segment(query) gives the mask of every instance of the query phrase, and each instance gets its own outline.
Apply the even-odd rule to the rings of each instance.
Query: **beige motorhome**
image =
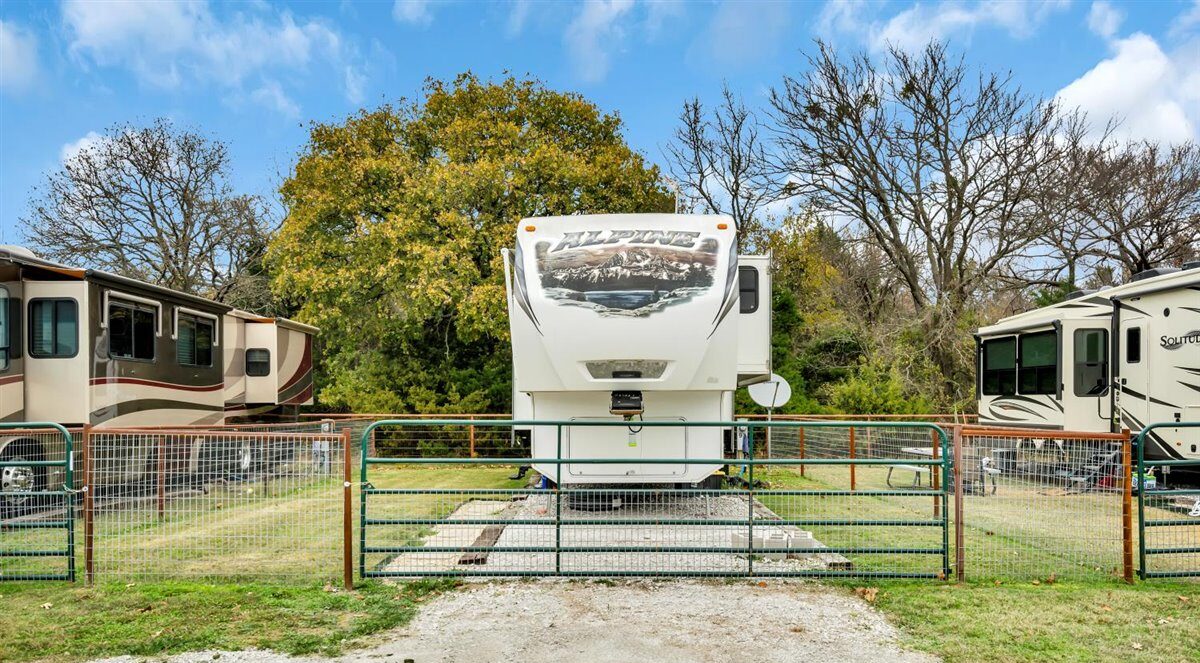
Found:
[[[99,427],[214,425],[295,416],[300,406],[313,403],[313,338],[318,329],[285,319],[258,316],[204,298],[96,270],[75,268],[40,259],[21,247],[0,246],[0,422],[56,422],[70,427],[88,424]],[[61,478],[37,465],[0,467],[0,494],[52,488]],[[0,434],[0,460],[40,460],[62,455],[63,449],[48,449],[32,435]]]

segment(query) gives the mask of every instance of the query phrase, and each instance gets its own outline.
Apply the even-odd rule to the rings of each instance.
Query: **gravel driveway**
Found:
[[[341,661],[379,660],[400,663],[410,659],[416,663],[470,662],[577,661],[592,663],[735,661],[760,663],[804,661],[808,663],[915,662],[937,661],[936,657],[900,648],[897,631],[865,601],[813,583],[791,582],[635,581],[625,582],[511,581],[472,584],[424,604],[410,626],[374,637],[375,645],[348,653]],[[219,652],[220,663],[330,661],[326,659],[296,659],[268,652]],[[212,661],[216,652],[202,652],[171,657],[173,663]],[[144,659],[124,657],[107,661],[125,663]]]

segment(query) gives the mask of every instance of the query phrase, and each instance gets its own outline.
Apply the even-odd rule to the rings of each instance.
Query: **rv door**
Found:
[[[770,379],[771,369],[771,294],[770,255],[764,256],[739,256],[738,276],[739,298],[738,335],[738,385],[742,386]]]
[[[1120,326],[1119,354],[1118,402],[1122,425],[1136,431],[1148,423],[1148,407],[1147,398],[1150,374],[1147,360],[1148,319],[1142,316],[1134,315],[1126,317],[1123,311]]]

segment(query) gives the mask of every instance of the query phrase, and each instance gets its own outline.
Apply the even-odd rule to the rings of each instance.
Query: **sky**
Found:
[[[336,122],[360,109],[403,98],[418,99],[426,78],[448,79],[469,70],[481,76],[532,75],[552,88],[578,92],[624,120],[629,143],[660,165],[684,100],[715,101],[725,83],[751,105],[760,105],[784,75],[800,75],[816,38],[849,52],[879,53],[889,45],[915,50],[932,38],[944,39],[974,67],[1009,73],[1024,90],[1082,108],[1096,121],[1119,116],[1124,138],[1177,142],[1200,138],[1200,0],[1123,3],[1112,1],[951,1],[931,2],[844,0],[809,2],[589,0],[581,3],[520,1],[494,2],[399,0],[392,2],[137,2],[0,0],[0,243],[22,243],[21,223],[33,187],[101,132],[118,123],[148,123],[159,116],[226,142],[231,150],[233,184],[241,192],[271,196],[303,147],[311,122]]]

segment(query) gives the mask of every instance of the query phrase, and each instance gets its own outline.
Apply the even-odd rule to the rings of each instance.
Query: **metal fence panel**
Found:
[[[471,458],[432,458],[421,455],[389,455],[383,439],[410,440],[409,449],[419,449],[422,437],[450,449],[454,433],[479,435],[480,428],[504,431],[531,421],[377,421],[362,437],[359,562],[362,577],[479,576],[743,576],[944,578],[950,569],[944,487],[948,469],[945,433],[927,424],[864,424],[783,422],[695,423],[639,422],[638,426],[742,428],[751,441],[740,459],[601,458]],[[727,466],[726,487],[703,485],[529,485],[512,480],[501,488],[495,484],[519,465],[619,464],[624,463]],[[439,472],[475,472],[486,487],[437,487]],[[895,466],[914,468],[927,477],[925,484],[890,487],[887,480]],[[810,455],[783,452],[799,430],[814,441]],[[623,427],[621,422],[535,422],[540,426],[570,427]],[[425,483],[388,486],[400,473],[426,473]],[[766,427],[781,444],[764,459]]]
[[[74,516],[76,500],[74,438],[65,427],[53,423],[33,422],[29,423],[0,423],[0,433],[7,441],[0,463],[0,581],[37,580],[75,580]]]
[[[1054,578],[1086,579],[1127,577],[1131,561],[1131,533],[1124,530],[1132,513],[1127,487],[1130,441],[1128,434],[1100,434],[1010,429],[964,429],[961,434],[961,454],[957,466],[963,477],[961,558],[967,578],[1024,580]]]
[[[249,431],[94,429],[87,432],[89,505],[85,512],[85,538],[88,578],[129,580],[176,579],[317,582],[342,578],[344,550],[349,433],[265,433]]]
[[[1200,428],[1200,422],[1172,422],[1154,424],[1143,429],[1137,439],[1136,486],[1139,528],[1139,556],[1138,571],[1141,578],[1163,578],[1200,577],[1200,487],[1178,488],[1157,484],[1157,476],[1153,489],[1148,483],[1154,469],[1170,468],[1177,471],[1200,472],[1200,459],[1165,460],[1146,460],[1145,455],[1145,441],[1158,430],[1159,436],[1169,430]]]

